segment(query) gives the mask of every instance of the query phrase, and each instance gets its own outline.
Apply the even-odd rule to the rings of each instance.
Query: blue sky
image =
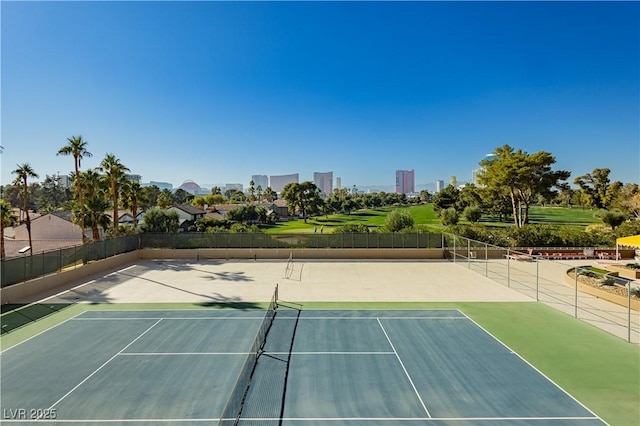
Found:
[[[600,167],[610,167],[614,181],[640,182],[640,2],[266,2],[1,2],[1,92],[2,183],[10,182],[15,164],[29,162],[41,176],[72,171],[72,158],[54,155],[70,136],[82,134],[94,156],[83,162],[83,168],[94,167],[110,152],[144,180],[167,181],[177,186],[188,178],[201,184],[238,182],[247,185],[252,174],[300,174],[301,180],[311,180],[313,172],[333,171],[345,186],[394,185],[396,169],[415,169],[417,185],[456,175],[459,181],[467,180],[485,154],[506,143],[531,153],[545,149],[557,157],[555,168],[572,171],[572,179]]]

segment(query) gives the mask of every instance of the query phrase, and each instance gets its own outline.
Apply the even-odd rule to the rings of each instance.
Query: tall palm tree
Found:
[[[81,166],[81,160],[85,157],[92,157],[92,155],[86,148],[88,142],[80,136],[72,136],[71,138],[67,138],[68,144],[59,149],[56,155],[72,155],[74,159],[74,167],[75,177],[79,176],[79,170]],[[80,223],[82,220],[84,210],[83,194],[76,179],[74,179],[74,195],[80,207]],[[84,231],[84,227],[80,224],[79,224],[82,228],[82,235],[83,245],[86,241],[86,237]]]
[[[29,193],[28,178],[38,178],[39,176],[33,169],[29,163],[24,163],[21,165],[16,165],[19,167],[11,172],[16,175],[14,184],[20,187],[20,191],[23,202],[23,209],[25,213],[25,221],[29,240],[30,254],[33,255],[31,229],[31,223],[28,209]]]
[[[11,221],[11,205],[4,200],[0,199],[0,259],[4,260],[6,256],[5,252],[4,237],[4,230],[6,226],[10,225]]]
[[[130,208],[133,218],[133,225],[135,230],[137,226],[138,203],[145,198],[145,190],[138,182],[128,181],[123,185],[122,190],[122,194],[123,198],[122,203],[124,208]]]
[[[78,188],[82,192],[83,206],[76,204],[76,209],[75,213],[79,219],[79,224],[84,229],[91,228],[93,241],[100,241],[99,227],[101,226],[105,229],[110,225],[110,218],[104,212],[109,207],[108,192],[106,185],[99,172],[95,169],[91,169],[81,173],[77,176]],[[106,222],[102,216],[107,218]]]
[[[109,184],[109,193],[110,193],[113,205],[113,235],[118,236],[118,203],[120,186],[126,179],[126,173],[130,170],[119,161],[113,154],[107,154],[101,163],[100,170],[106,173],[106,178]]]

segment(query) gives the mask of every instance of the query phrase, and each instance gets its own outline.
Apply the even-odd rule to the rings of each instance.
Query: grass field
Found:
[[[298,220],[280,223],[267,229],[266,233],[307,233],[320,232],[320,228],[324,232],[332,232],[337,227],[350,224],[362,224],[372,228],[384,226],[386,216],[396,208],[387,207],[376,209],[368,209],[355,211],[350,214],[335,214],[327,216],[318,216],[308,219],[306,224],[303,220]],[[540,223],[581,227],[591,224],[601,222],[594,215],[594,210],[578,208],[570,209],[562,207],[545,207],[533,206],[530,210],[530,223]],[[442,229],[441,221],[432,204],[403,207],[397,209],[409,211],[413,218],[416,226],[422,225],[436,232]],[[500,222],[484,217],[482,223],[488,226],[494,226],[503,227],[512,225],[512,221]],[[469,223],[461,218],[460,224]]]
[[[610,424],[623,426],[640,424],[640,348],[537,302],[499,303],[423,303],[302,303],[302,309],[406,309],[449,308],[459,309],[579,400]],[[72,306],[1,337],[3,350],[29,338],[85,310],[126,309],[202,309],[202,305],[194,304],[107,304],[87,305],[83,304]],[[238,305],[229,304],[225,306],[246,309],[247,303]],[[252,308],[264,304],[251,304]]]

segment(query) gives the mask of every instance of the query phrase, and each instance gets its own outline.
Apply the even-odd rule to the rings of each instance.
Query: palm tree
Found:
[[[4,230],[6,226],[10,225],[11,221],[11,205],[4,200],[0,199],[0,259],[4,260],[6,256],[5,254],[4,235]]]
[[[109,202],[107,199],[103,198],[101,194],[97,194],[86,199],[85,208],[84,209],[85,213],[84,218],[84,225],[91,228],[93,241],[99,241],[100,239],[99,227],[102,227],[104,232],[111,225],[111,218],[105,212],[109,207]]]
[[[109,208],[109,203],[105,183],[101,176],[96,169],[91,169],[84,172],[80,172],[77,178],[78,187],[82,195],[83,205],[76,204],[77,211],[74,213],[78,219],[80,225],[83,229],[92,228],[92,237],[93,241],[100,241],[99,226],[103,226],[104,222],[102,215],[107,216],[106,226],[108,227],[110,223],[109,216],[104,214],[105,210]]]
[[[39,178],[38,174],[33,169],[29,163],[24,163],[21,165],[16,165],[19,167],[11,172],[16,175],[14,183],[15,185],[20,186],[20,190],[23,201],[23,209],[25,212],[26,217],[25,221],[29,240],[29,249],[31,256],[33,253],[32,247],[31,226],[29,212],[28,210],[29,194],[28,178]]]
[[[138,207],[139,201],[143,199],[145,195],[145,191],[138,182],[128,181],[122,188],[122,193],[123,199],[122,203],[124,208],[130,208],[133,218],[133,224],[135,230],[137,227],[137,219]]]
[[[75,177],[79,176],[79,171],[81,164],[81,160],[85,157],[92,157],[92,155],[86,148],[88,142],[80,136],[72,136],[71,138],[67,138],[68,144],[59,149],[56,155],[72,155],[74,159],[74,167]],[[79,184],[75,178],[74,180],[74,195],[80,206],[80,221],[83,221],[84,211],[83,193],[79,188]],[[80,224],[79,224],[82,228],[82,235],[83,245],[86,241],[86,237],[84,231],[84,227]]]
[[[100,170],[105,172],[107,180],[109,184],[109,192],[111,196],[113,207],[113,235],[118,236],[118,208],[119,190],[120,186],[126,179],[125,173],[129,171],[129,169],[121,163],[119,159],[112,154],[107,154],[101,163]]]

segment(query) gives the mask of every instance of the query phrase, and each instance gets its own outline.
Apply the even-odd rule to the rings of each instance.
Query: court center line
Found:
[[[88,376],[50,406],[48,410],[50,410],[52,409],[69,395],[73,392],[93,376],[125,350],[141,338],[159,323],[163,320],[161,318],[149,327],[123,348],[117,353],[110,358],[95,370]],[[43,410],[46,412],[47,410]]]
[[[505,348],[510,351],[510,353],[516,356],[523,362],[555,386],[571,399],[582,407],[587,411],[593,415],[592,419],[594,418],[599,420],[607,425],[609,424],[596,414],[550,378],[537,368],[515,351],[507,345],[474,320],[463,313],[467,318],[470,321],[474,324],[489,336]]]
[[[379,318],[376,319],[393,351],[401,366],[413,389],[416,395],[427,415],[430,419],[432,417],[424,402],[421,397],[416,388],[411,378],[393,344],[381,322]]]

